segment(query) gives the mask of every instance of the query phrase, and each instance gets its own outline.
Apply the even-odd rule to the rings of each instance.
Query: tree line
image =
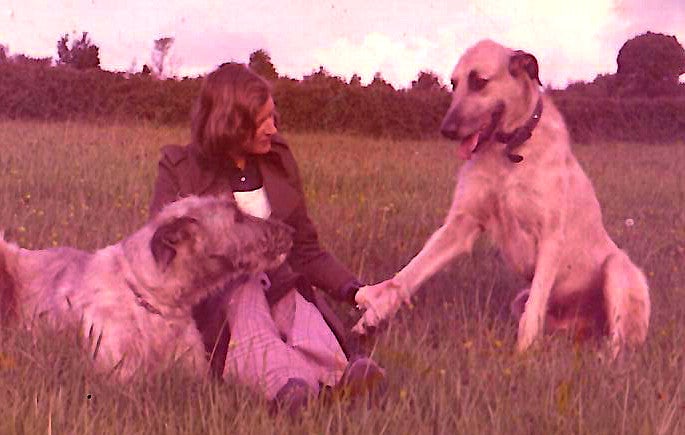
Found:
[[[201,78],[165,78],[173,38],[161,38],[155,41],[151,65],[144,65],[141,71],[113,72],[100,69],[98,48],[85,33],[70,41],[68,35],[63,35],[57,43],[58,60],[36,59],[21,55],[9,56],[7,48],[0,46],[0,118],[17,119],[62,120],[68,119],[134,121],[148,121],[169,124],[187,124],[191,107],[201,84]],[[648,32],[626,41],[618,53],[616,74],[598,75],[593,81],[572,83],[564,89],[547,89],[565,117],[574,141],[586,143],[611,141],[660,142],[685,141],[685,87],[678,79],[685,71],[685,51],[674,36]],[[407,89],[394,89],[378,72],[368,85],[362,85],[360,76],[355,75],[348,81],[329,73],[323,66],[299,80],[279,75],[266,50],[257,50],[250,55],[249,66],[272,83],[281,129],[288,131],[329,131],[398,138],[418,138],[435,136],[450,99],[449,91],[434,73],[422,70]]]

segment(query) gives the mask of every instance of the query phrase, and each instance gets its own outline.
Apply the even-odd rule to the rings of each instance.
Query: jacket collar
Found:
[[[196,173],[191,177],[192,185],[192,191],[200,195],[206,194],[210,192],[210,188],[212,187],[220,172],[220,168],[217,166],[209,165],[206,159],[203,158],[198,147],[195,143],[188,144],[188,155],[192,163],[191,167],[195,169]]]
[[[286,143],[280,135],[275,135],[272,139],[272,148],[267,154],[257,156],[257,162],[262,174],[264,186],[274,217],[284,221],[298,204],[300,194],[294,186],[292,178],[295,174],[290,174],[285,162],[290,158]],[[209,165],[202,157],[199,152],[199,148],[194,144],[189,144],[189,155],[198,171],[197,176],[193,177],[196,182],[192,189],[200,195],[222,192],[231,189],[226,179],[226,185],[219,179],[222,169],[220,165]]]
[[[289,216],[302,198],[300,198],[300,193],[287,181],[287,174],[279,156],[280,165],[276,163],[275,158],[269,158],[271,153],[269,153],[258,160],[263,180],[264,186],[272,211],[273,217],[283,221]]]

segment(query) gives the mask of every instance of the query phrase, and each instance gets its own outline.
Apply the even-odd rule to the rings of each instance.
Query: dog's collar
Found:
[[[512,162],[517,163],[521,162],[524,158],[520,155],[511,153],[513,149],[521,145],[531,137],[533,131],[538,124],[542,114],[543,108],[543,101],[540,97],[531,116],[523,126],[517,128],[510,133],[497,132],[495,137],[498,141],[507,145],[505,151],[506,155]]]
[[[153,314],[157,315],[162,316],[161,311],[154,306],[143,298],[136,288],[129,280],[125,280],[127,285],[135,297],[136,303],[143,308]]]

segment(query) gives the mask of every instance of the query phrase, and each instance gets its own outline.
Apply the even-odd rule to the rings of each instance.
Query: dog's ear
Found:
[[[154,259],[157,264],[162,270],[166,269],[176,256],[178,246],[192,239],[193,235],[193,228],[197,223],[196,219],[189,217],[180,217],[162,225],[155,231],[150,243],[150,248]]]
[[[517,50],[510,58],[509,63],[509,71],[512,76],[517,77],[521,72],[525,72],[529,77],[540,85],[542,84],[539,78],[539,71],[537,59],[531,54],[521,50]]]

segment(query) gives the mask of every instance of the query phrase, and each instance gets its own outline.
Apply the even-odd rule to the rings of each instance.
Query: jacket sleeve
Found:
[[[288,169],[291,182],[297,190],[301,199],[296,208],[286,222],[296,230],[293,236],[293,247],[288,261],[293,270],[301,274],[313,285],[325,291],[335,299],[349,301],[350,288],[359,287],[359,282],[357,278],[349,269],[330,253],[321,247],[316,229],[308,214],[302,184],[297,164],[289,152],[285,164]]]
[[[149,207],[149,219],[153,218],[166,204],[173,202],[179,198],[181,193],[181,188],[176,168],[180,161],[183,160],[185,154],[182,147],[174,145],[169,145],[162,148],[162,156],[158,165],[158,173],[155,182],[152,196]]]

